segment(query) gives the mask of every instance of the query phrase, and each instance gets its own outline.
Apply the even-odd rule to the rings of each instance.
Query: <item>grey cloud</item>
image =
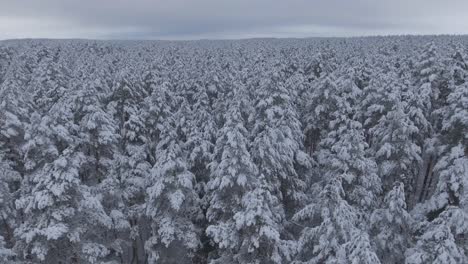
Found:
[[[211,37],[220,38],[232,36],[269,36],[273,37],[315,35],[347,35],[418,33],[424,34],[437,33],[465,33],[464,25],[468,25],[468,1],[462,0],[439,1],[435,0],[396,0],[392,1],[366,0],[331,0],[327,1],[303,0],[240,0],[234,1],[212,0],[81,0],[2,0],[0,4],[0,22],[5,23],[0,28],[0,38],[11,36],[56,37],[127,38],[195,38]],[[29,29],[24,21],[29,21],[32,25]]]

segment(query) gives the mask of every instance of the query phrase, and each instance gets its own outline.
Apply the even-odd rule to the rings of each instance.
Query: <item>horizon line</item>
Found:
[[[65,40],[108,41],[165,41],[169,42],[212,41],[231,41],[254,40],[264,40],[273,39],[280,40],[295,39],[299,40],[316,39],[350,39],[357,38],[402,37],[467,37],[468,33],[458,34],[459,33],[426,34],[387,34],[365,35],[343,36],[323,36],[289,37],[279,37],[275,36],[267,37],[256,37],[234,38],[188,38],[184,39],[156,38],[84,38],[80,37],[74,38],[75,37],[67,38],[39,37],[10,38],[4,39],[0,39],[0,42],[14,41],[35,40]]]

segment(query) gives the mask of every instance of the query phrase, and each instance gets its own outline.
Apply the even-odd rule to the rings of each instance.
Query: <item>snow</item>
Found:
[[[303,263],[467,263],[468,207],[468,38],[460,36],[401,36],[397,37],[177,42],[65,40],[24,40],[0,42],[0,71],[0,262],[63,263]]]

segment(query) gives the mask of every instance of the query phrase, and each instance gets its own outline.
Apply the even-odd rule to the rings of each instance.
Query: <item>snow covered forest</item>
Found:
[[[13,40],[0,42],[0,263],[164,263],[281,264],[286,263],[381,264],[455,264],[468,262],[468,37],[456,36],[392,37],[290,39],[259,39],[228,41],[110,41],[74,40]]]

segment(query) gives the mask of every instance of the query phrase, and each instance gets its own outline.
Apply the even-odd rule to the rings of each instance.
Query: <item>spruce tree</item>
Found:
[[[389,191],[385,197],[383,207],[374,211],[371,217],[372,232],[375,236],[374,240],[377,248],[376,252],[378,255],[382,263],[403,263],[406,249],[412,245],[411,232],[411,226],[414,224],[411,215],[407,212],[407,208],[403,183],[395,182],[393,189]]]
[[[255,107],[255,124],[253,130],[252,156],[260,171],[267,182],[272,194],[282,203],[287,214],[291,215],[295,208],[305,199],[304,190],[304,176],[297,172],[299,168],[309,166],[309,161],[306,155],[303,151],[301,125],[298,119],[298,115],[290,95],[283,85],[279,69],[273,69],[272,72],[261,78],[256,92],[258,97]]]
[[[158,120],[157,127],[160,131],[159,137],[160,139],[156,146],[156,161],[147,179],[146,198],[146,214],[151,220],[151,236],[146,242],[145,248],[149,257],[150,263],[190,263],[195,251],[200,245],[199,232],[194,223],[199,213],[199,204],[198,197],[194,189],[195,177],[189,170],[178,132],[176,121],[179,117],[174,114],[167,114]],[[162,97],[162,113],[171,113],[170,102],[163,100],[171,97],[166,90],[160,89],[157,95]]]
[[[224,116],[225,122],[223,128],[219,131],[215,146],[214,161],[210,163],[211,173],[211,178],[208,184],[208,199],[209,205],[207,213],[207,218],[210,223],[206,232],[214,240],[217,250],[212,263],[271,263],[282,263],[291,259],[287,242],[280,239],[281,227],[278,223],[282,219],[278,219],[278,200],[274,199],[265,187],[265,179],[259,173],[257,167],[253,162],[248,149],[249,145],[249,132],[245,129],[241,111],[243,91],[231,93],[233,100]]]

